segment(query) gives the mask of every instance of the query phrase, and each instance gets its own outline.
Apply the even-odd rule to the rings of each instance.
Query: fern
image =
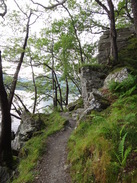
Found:
[[[118,153],[114,152],[115,155],[118,161],[120,167],[125,167],[127,159],[128,156],[132,149],[130,145],[125,151],[125,141],[127,134],[126,132],[125,134],[121,140],[119,144],[118,151]]]
[[[137,88],[136,84],[135,86],[130,89],[121,95],[121,98],[126,96],[130,96],[136,92]]]
[[[119,82],[112,81],[109,86],[110,91],[115,93],[116,94],[121,97],[127,96],[131,96],[130,95],[135,93],[137,89],[137,83],[136,85],[137,81],[137,77],[132,75],[129,75],[128,78],[119,83]]]
[[[123,160],[124,154],[124,145],[127,134],[127,132],[123,137],[121,141],[120,142],[118,150],[121,160]]]
[[[124,125],[123,125],[120,131],[120,140],[122,138],[122,134],[127,124],[126,124]]]
[[[122,167],[125,167],[127,159],[128,156],[132,149],[131,146],[127,148],[124,154],[123,159],[121,163]]]

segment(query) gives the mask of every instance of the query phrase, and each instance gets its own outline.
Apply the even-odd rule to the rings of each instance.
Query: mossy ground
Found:
[[[30,140],[26,142],[25,146],[21,149],[19,157],[19,164],[17,168],[17,173],[13,180],[11,181],[14,183],[28,183],[33,182],[34,178],[34,170],[38,160],[42,155],[43,154],[46,147],[46,140],[48,136],[58,131],[63,128],[64,125],[66,120],[60,116],[60,114],[56,112],[51,113],[53,114],[48,115],[44,114],[41,114],[34,116],[40,118],[45,124],[43,129],[35,134],[34,135]]]
[[[116,95],[115,100],[112,100],[112,105],[102,112],[98,112],[92,111],[85,121],[82,121],[78,127],[71,136],[69,142],[68,146],[69,150],[68,160],[71,165],[71,175],[74,183],[80,183],[117,183],[121,182],[124,183],[133,183],[137,182],[137,86],[134,81],[130,78],[123,82],[125,83],[119,85],[116,83],[113,89],[113,93]],[[110,90],[109,93],[110,96]]]

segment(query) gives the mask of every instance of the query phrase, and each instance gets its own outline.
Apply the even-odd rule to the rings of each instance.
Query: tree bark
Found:
[[[131,5],[134,19],[134,23],[136,36],[137,36],[137,0],[131,0]]]
[[[53,103],[53,108],[57,108],[57,88],[54,74],[54,54],[53,53],[54,45],[53,34],[52,37],[52,44],[51,48],[52,60],[52,71],[51,69],[52,75],[52,89]]]
[[[118,62],[118,56],[117,41],[117,32],[115,26],[115,19],[114,6],[112,2],[112,0],[107,0],[107,1],[109,8],[109,9],[99,0],[95,0],[106,12],[110,21],[110,35],[111,41],[110,39],[111,44],[110,49],[110,60],[111,58],[113,63],[111,64],[116,65]]]
[[[117,32],[115,26],[115,19],[114,6],[112,2],[112,0],[107,0],[110,11],[109,12],[110,26],[110,31],[111,41],[111,45],[110,56],[112,56],[112,60],[113,60],[113,58],[115,63],[113,64],[117,64],[118,60],[118,55],[117,40]]]
[[[2,63],[1,54],[1,50],[0,53],[0,103],[2,115],[1,127],[1,131],[0,148],[0,161],[2,162],[6,162],[7,166],[10,167],[12,163],[12,159],[11,144],[11,121],[10,108],[8,100],[6,91],[4,85],[3,80]]]
[[[36,110],[37,100],[38,96],[37,98],[37,88],[35,80],[35,76],[33,67],[31,55],[30,58],[30,64],[32,72],[32,79],[34,87],[34,96],[35,94],[34,101],[33,110],[33,114],[34,114]]]
[[[69,91],[69,86],[67,76],[65,82],[66,80],[66,100],[65,104],[67,107],[68,103]]]

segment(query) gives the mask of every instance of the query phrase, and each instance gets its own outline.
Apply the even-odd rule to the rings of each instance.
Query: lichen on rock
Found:
[[[40,130],[43,124],[43,123],[40,119],[36,118],[35,118],[28,112],[24,111],[21,116],[22,122],[21,120],[21,124],[20,124],[16,135],[14,140],[12,142],[12,149],[17,150],[17,151],[21,149],[20,148],[24,145],[24,143],[27,141],[32,137],[34,133]]]
[[[104,81],[104,85],[103,88],[108,88],[110,83],[112,82],[112,81],[121,83],[122,81],[128,78],[129,74],[128,69],[125,67],[121,68],[120,67],[117,71],[117,69],[112,72],[108,75]]]

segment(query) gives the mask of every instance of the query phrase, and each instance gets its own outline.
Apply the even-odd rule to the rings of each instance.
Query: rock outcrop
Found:
[[[108,89],[109,84],[112,80],[116,82],[121,82],[125,79],[127,78],[129,73],[127,68],[126,67],[117,69],[110,73],[109,72],[107,68],[108,63],[110,54],[110,33],[111,32],[107,31],[101,36],[98,47],[98,57],[97,55],[99,65],[87,66],[83,67],[81,70],[81,80],[82,96],[84,103],[84,110],[80,116],[79,119],[84,119],[82,118],[93,110],[97,110],[100,111],[104,109],[109,106],[109,101],[103,95],[99,90],[99,89],[104,88],[102,89],[106,88]],[[127,47],[131,39],[135,36],[134,31],[135,30],[131,27],[132,28],[125,28],[117,30],[117,41],[118,51],[120,51]]]
[[[112,72],[108,75],[104,81],[103,89],[104,88],[108,88],[110,82],[112,82],[112,81],[120,83],[124,80],[128,78],[129,73],[127,68],[125,67],[121,68],[120,67],[117,71],[117,69]]]
[[[84,104],[84,108],[86,108],[90,106],[91,106],[90,101],[91,96],[93,96],[93,93],[92,93],[94,89],[98,89],[102,87],[103,85],[104,79],[105,79],[107,75],[107,71],[106,69],[102,67],[90,66],[86,66],[81,69],[81,80],[82,96]]]
[[[107,62],[109,62],[110,49],[110,33],[109,31],[105,31],[103,35],[100,38],[98,46],[98,53],[99,51],[98,58],[98,63],[101,64],[107,64]],[[125,48],[129,42],[130,38],[131,38],[135,35],[134,28],[130,27],[131,28],[127,28],[119,29],[117,31],[117,41],[118,51],[119,51]]]
[[[119,83],[128,78],[129,73],[127,68],[125,67],[116,69],[107,75],[104,79],[105,73],[99,70],[93,72],[93,69],[89,68],[85,67],[87,68],[82,68],[81,77],[82,92],[82,96],[84,101],[84,109],[79,116],[79,118],[77,122],[77,126],[79,124],[81,120],[84,120],[85,116],[91,113],[92,110],[101,111],[105,109],[110,105],[110,101],[101,93],[99,89],[108,89],[109,87],[109,83],[113,81],[118,82],[120,82]],[[103,77],[100,77],[101,75],[102,74]],[[102,72],[102,73],[99,73],[99,71]]]
[[[25,112],[22,113],[21,117],[22,121],[21,119],[21,124],[20,124],[16,135],[14,140],[12,142],[12,149],[17,151],[21,150],[20,149],[24,144],[24,143],[30,139],[34,133],[35,132],[39,131],[41,128],[43,124],[43,123],[40,119],[36,119],[32,116],[33,115],[29,113],[25,111]]]

